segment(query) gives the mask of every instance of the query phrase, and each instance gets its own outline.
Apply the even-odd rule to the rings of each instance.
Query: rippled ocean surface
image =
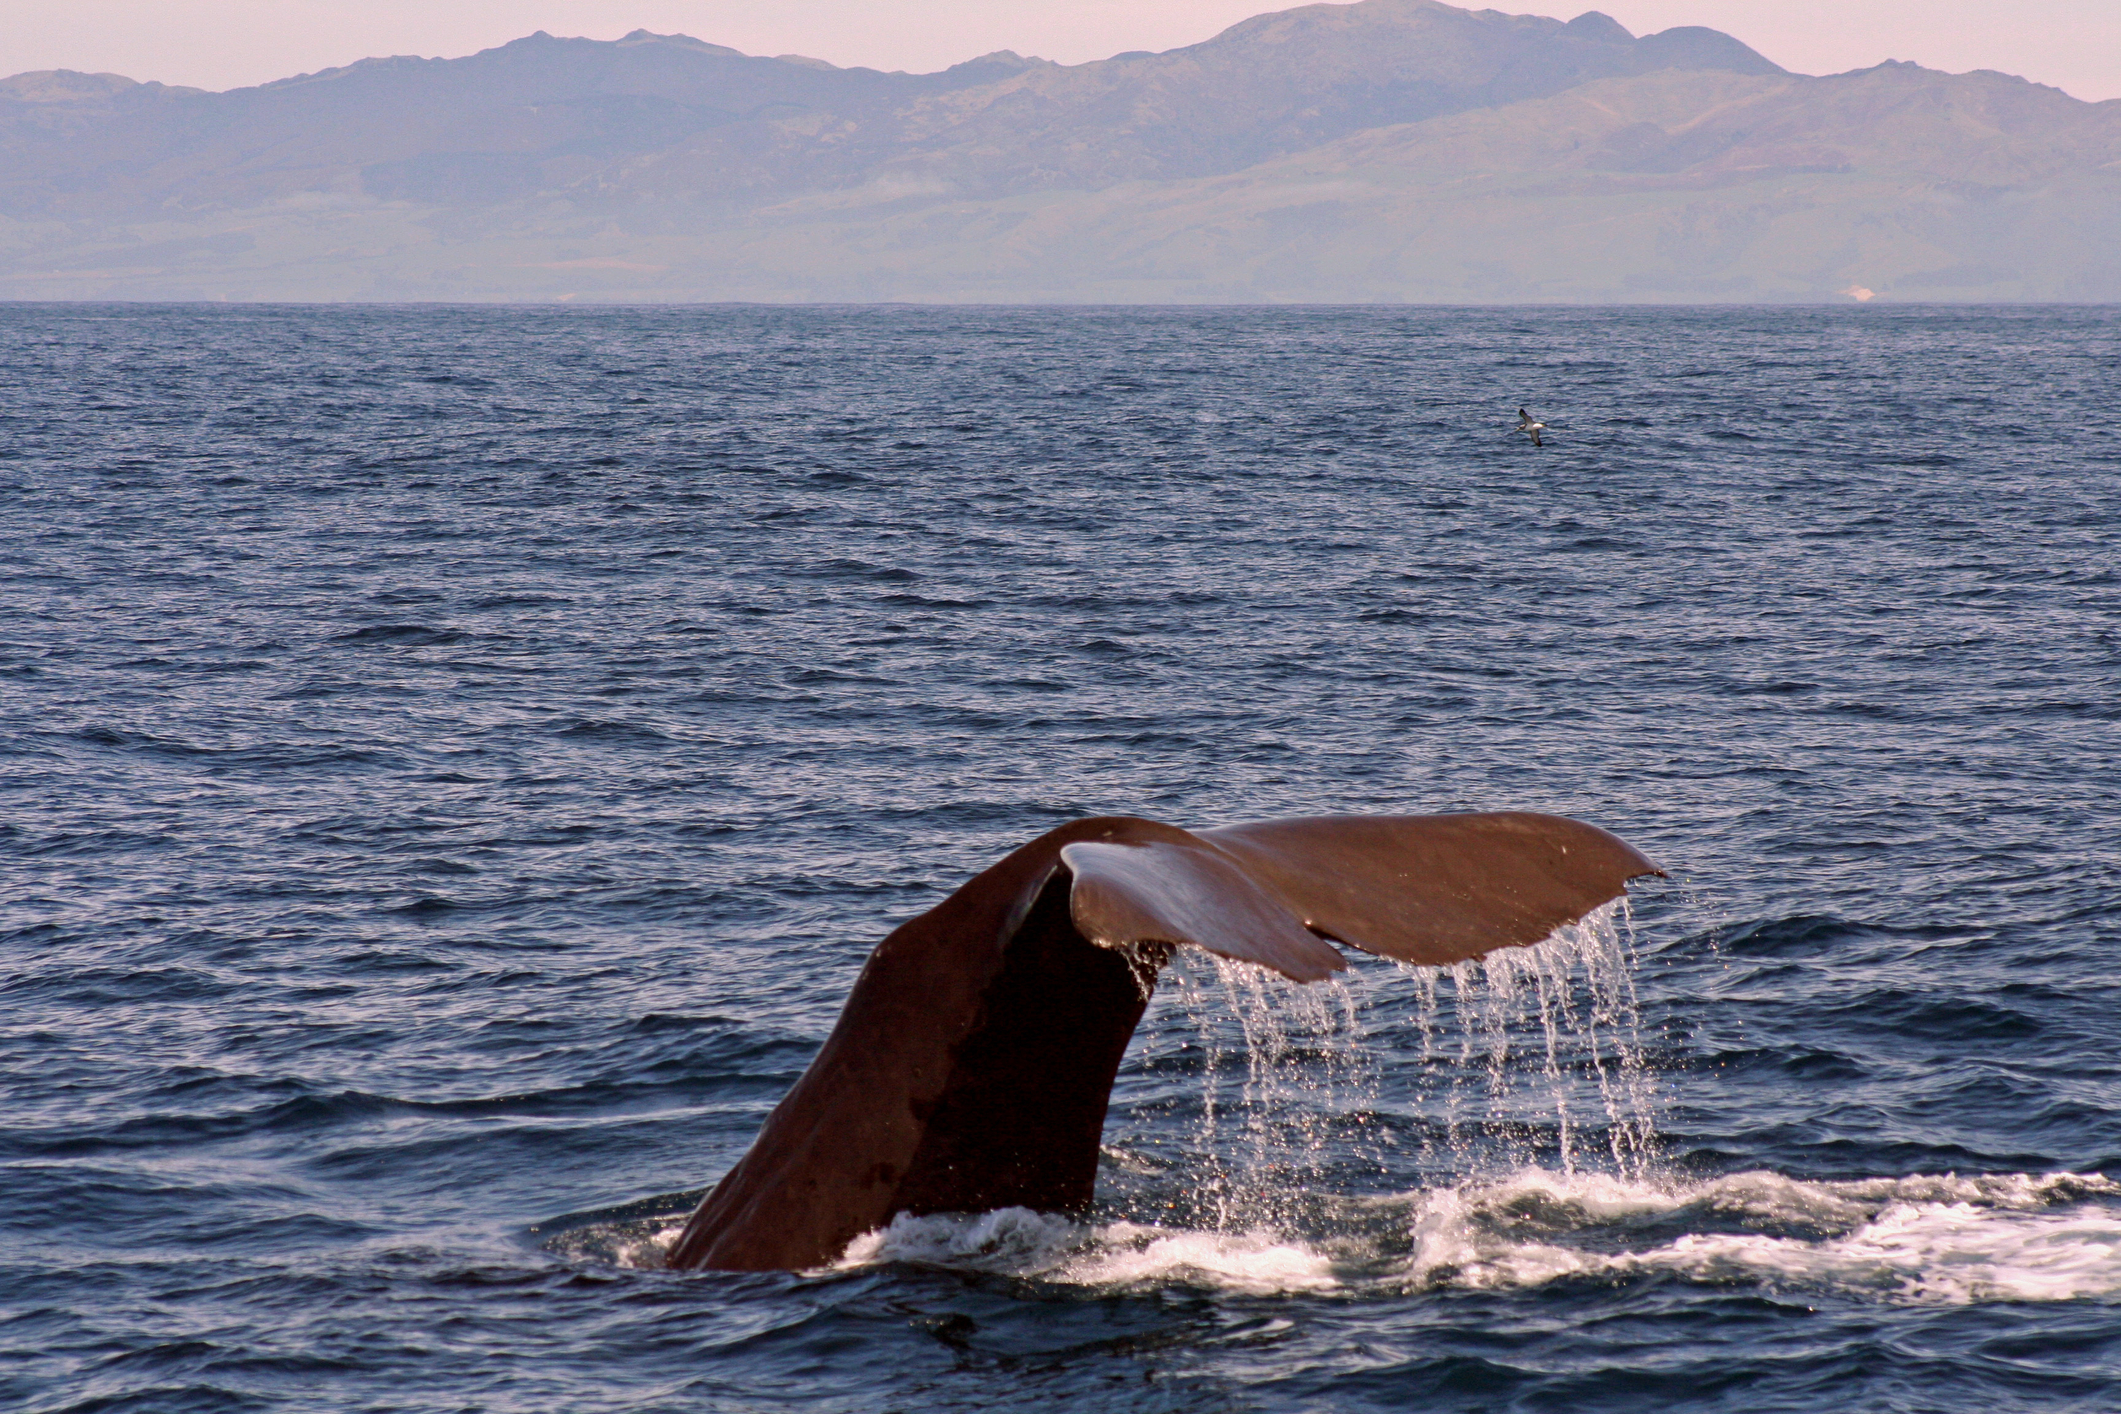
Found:
[[[2121,312],[2110,310],[1267,310],[324,308],[0,306],[0,1096],[0,1405],[28,1410],[1988,1410],[2121,1408],[2121,984]],[[1132,812],[1191,826],[1294,813],[1560,811],[1615,830],[1668,868],[1583,948],[1623,980],[1601,1041],[1584,1037],[1597,997],[1360,963],[1345,985],[1306,990],[1196,963],[1167,977],[1116,1088],[1097,1210],[1081,1223],[1017,1212],[899,1223],[819,1274],[734,1276],[657,1270],[657,1246],[806,1063],[873,942],[1017,844],[1074,815]],[[1520,403],[1551,425],[1542,449],[1511,432]]]

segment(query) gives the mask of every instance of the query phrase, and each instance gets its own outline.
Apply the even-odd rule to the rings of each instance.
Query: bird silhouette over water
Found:
[[[1516,430],[1528,434],[1536,447],[1543,446],[1541,434],[1547,425],[1533,418],[1527,410],[1520,407],[1520,421]]]

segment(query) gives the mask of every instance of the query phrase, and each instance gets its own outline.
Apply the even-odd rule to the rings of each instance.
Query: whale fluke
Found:
[[[1093,944],[1122,950],[1145,944],[1196,945],[1228,958],[1263,965],[1301,982],[1317,981],[1347,967],[1342,955],[1307,927],[1284,896],[1254,877],[1238,860],[1197,836],[1171,829],[1176,839],[1081,840],[1062,846],[1059,859],[1072,878],[1068,897],[1074,929]]]
[[[1442,965],[1533,942],[1624,893],[1627,879],[1663,872],[1631,847],[1596,827],[1557,816],[1513,812],[1399,817],[1323,817],[1260,822],[1193,831],[1134,817],[1100,817],[1066,824],[1023,846],[887,937],[870,956],[831,1035],[740,1160],[705,1197],[665,1259],[670,1267],[760,1271],[816,1268],[895,1215],[1018,1207],[1077,1212],[1090,1204],[1109,1091],[1159,970],[1178,946],[1196,946],[1309,983],[1343,969],[1347,961],[1328,940],[1411,963]]]
[[[1199,832],[1294,909],[1311,931],[1373,954],[1422,965],[1449,965],[1502,947],[1535,943],[1624,892],[1627,879],[1662,872],[1644,856],[1602,829],[1564,818],[1527,811],[1424,816],[1300,818],[1226,826]]]

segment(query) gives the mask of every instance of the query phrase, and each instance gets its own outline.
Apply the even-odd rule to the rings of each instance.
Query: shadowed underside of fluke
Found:
[[[831,1035],[736,1166],[706,1196],[666,1258],[670,1267],[800,1271],[832,1261],[853,1238],[903,1213],[970,1212],[1009,1206],[1075,1212],[1090,1204],[1110,1087],[1159,969],[1177,946],[1192,945],[1309,983],[1346,968],[1332,941],[1413,964],[1446,965],[1504,947],[1532,944],[1624,893],[1627,879],[1662,871],[1618,838],[1585,823],[1530,812],[1291,819],[1189,831],[1145,819],[1106,816],[1069,823],[1020,848],[881,942],[866,964]]]

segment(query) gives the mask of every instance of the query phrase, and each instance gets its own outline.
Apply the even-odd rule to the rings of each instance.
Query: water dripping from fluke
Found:
[[[1512,1007],[1532,996],[1545,1037],[1541,1078],[1559,1117],[1563,1168],[1573,1173],[1580,1140],[1566,1075],[1588,1063],[1604,1106],[1609,1147],[1620,1171],[1646,1163],[1650,1135],[1629,1087],[1640,1085],[1640,1049],[1613,912],[1629,879],[1663,871],[1596,826],[1552,816],[1513,812],[1403,817],[1314,817],[1190,831],[1135,817],[1100,817],[1063,826],[1022,847],[883,940],[868,960],[832,1034],[741,1159],[702,1200],[665,1255],[669,1267],[759,1271],[819,1269],[859,1239],[942,1215],[1024,1211],[1064,1223],[1091,1205],[1109,1096],[1124,1052],[1168,964],[1181,953],[1203,952],[1245,1036],[1226,1058],[1244,1069],[1234,1110],[1217,1099],[1224,1056],[1213,1057],[1201,1114],[1211,1148],[1225,1113],[1240,1121],[1231,1166],[1200,1177],[1197,1196],[1220,1233],[1276,1217],[1275,1205],[1317,1170],[1335,1120],[1316,1102],[1362,1070],[1347,959],[1335,942],[1417,969],[1428,979],[1419,1034],[1425,1047],[1456,1033],[1462,1060],[1484,1066],[1493,1106],[1514,1050]],[[1297,1042],[1327,1055],[1323,1081],[1284,1095],[1295,1069],[1282,1063]],[[1273,975],[1301,985],[1291,1006]],[[1179,968],[1181,996],[1204,990]],[[1465,1139],[1455,1119],[1445,1142]]]
[[[1536,943],[1438,969],[1391,963],[1353,969],[1320,983],[1298,986],[1259,968],[1188,950],[1169,967],[1155,1024],[1143,1027],[1142,1082],[1155,1099],[1124,1114],[1107,1140],[1107,1184],[1173,1221],[1225,1231],[1262,1228],[1327,1237],[1356,1220],[1347,1201],[1420,1173],[1444,1188],[1468,1176],[1551,1170],[1561,1179],[1598,1175],[1648,1182],[1656,1161],[1656,1103],[1632,981],[1635,951],[1625,899],[1615,899]]]

